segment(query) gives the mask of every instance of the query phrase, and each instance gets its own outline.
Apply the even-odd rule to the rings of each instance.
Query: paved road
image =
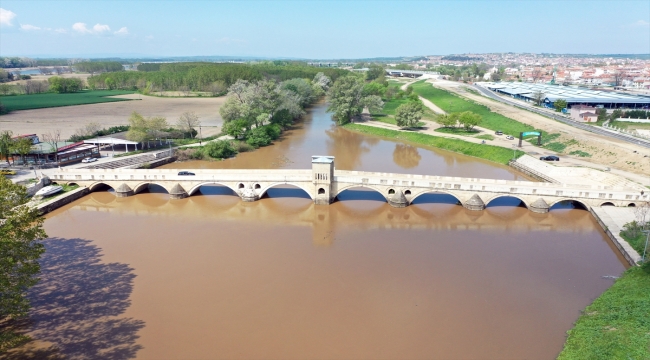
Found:
[[[568,125],[594,133],[618,139],[647,148],[650,148],[650,143],[649,141],[622,134],[611,132],[596,126],[588,125],[570,120],[562,116],[551,114],[539,109],[528,107],[513,101],[498,96],[489,90],[477,85],[473,85],[473,88],[479,91],[484,95],[497,101],[539,114],[543,116],[549,117]]]

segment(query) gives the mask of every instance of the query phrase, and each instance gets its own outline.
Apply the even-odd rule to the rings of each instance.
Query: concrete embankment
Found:
[[[614,244],[625,258],[631,266],[636,266],[641,259],[641,256],[637,253],[635,249],[631,247],[627,241],[626,241],[619,235],[624,225],[625,224],[635,220],[634,212],[632,208],[619,208],[606,206],[608,207],[594,207],[589,210]]]
[[[74,190],[65,193],[53,199],[35,206],[39,211],[40,215],[46,214],[58,208],[67,204],[84,196],[90,192],[87,187],[81,187]]]

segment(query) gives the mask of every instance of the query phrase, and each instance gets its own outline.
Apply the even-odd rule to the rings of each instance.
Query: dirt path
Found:
[[[550,133],[557,133],[561,135],[556,141],[569,144],[562,154],[562,158],[582,166],[588,166],[596,168],[611,168],[613,172],[619,169],[628,174],[627,178],[640,178],[650,175],[650,151],[640,146],[575,128],[546,117],[493,100],[467,91],[465,84],[441,80],[429,81],[432,85],[452,92],[464,98],[486,106],[492,111]],[[593,155],[590,157],[580,157],[568,155],[571,151],[583,151]],[[539,149],[540,154],[554,154],[546,149]],[[642,182],[647,183],[649,179]]]

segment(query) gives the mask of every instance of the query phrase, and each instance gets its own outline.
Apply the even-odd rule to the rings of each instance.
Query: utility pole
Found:
[[[201,125],[199,125],[200,135],[199,133],[200,139],[199,137],[200,141],[200,145],[202,145],[202,134]]]

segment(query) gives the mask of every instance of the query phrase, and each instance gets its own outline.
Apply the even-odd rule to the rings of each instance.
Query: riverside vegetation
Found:
[[[331,79],[319,71],[310,82],[302,78],[295,78],[279,82],[272,80],[249,81],[240,79],[229,87],[226,101],[219,111],[224,121],[222,132],[233,137],[235,140],[225,140],[209,142],[205,146],[180,150],[179,155],[180,159],[190,158],[195,159],[221,159],[233,156],[239,152],[243,152],[269,145],[275,140],[279,138],[284,130],[290,127],[294,121],[305,115],[304,108],[323,96],[330,85]]]

